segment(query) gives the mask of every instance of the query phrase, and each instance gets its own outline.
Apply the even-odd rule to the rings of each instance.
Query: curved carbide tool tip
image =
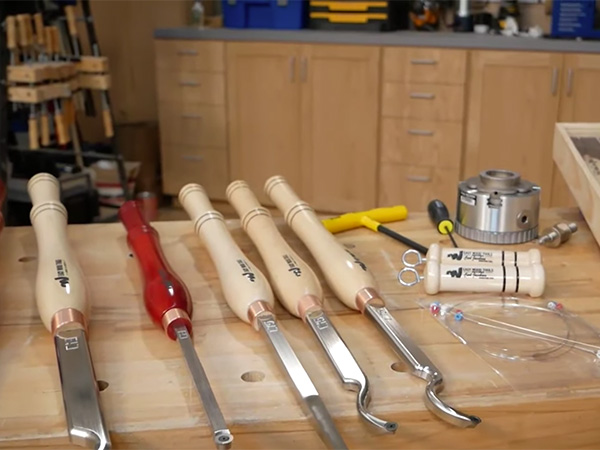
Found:
[[[360,386],[357,398],[357,408],[360,415],[369,423],[389,433],[395,433],[398,427],[397,422],[390,422],[379,418],[367,411],[367,407],[370,402],[369,385],[365,376],[364,383],[356,383]]]
[[[467,428],[471,428],[475,427],[481,423],[481,419],[476,416],[466,414],[453,408],[447,404],[437,396],[437,392],[441,391],[443,387],[443,380],[439,378],[428,383],[425,394],[426,402],[426,406],[436,415],[441,419],[456,426]]]

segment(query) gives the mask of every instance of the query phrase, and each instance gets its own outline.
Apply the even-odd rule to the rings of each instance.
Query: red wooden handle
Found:
[[[127,238],[128,244],[138,261],[144,281],[144,299],[146,310],[154,322],[163,328],[170,338],[175,340],[176,336],[173,327],[180,325],[185,325],[191,335],[192,331],[191,319],[193,307],[189,292],[186,286],[174,272],[163,255],[157,231],[145,221],[139,203],[135,201],[128,201],[122,205],[119,211],[119,217],[127,231]],[[177,308],[185,313],[182,318],[177,316],[174,320],[163,320],[166,313]]]

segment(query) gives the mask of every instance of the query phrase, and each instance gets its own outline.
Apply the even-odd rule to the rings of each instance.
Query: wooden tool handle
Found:
[[[27,14],[18,14],[17,17],[18,29],[19,45],[24,48],[29,47],[27,28]]]
[[[62,100],[63,112],[63,119],[66,127],[70,127],[71,125],[75,123],[75,114],[74,103],[72,98],[65,98]]]
[[[52,36],[52,52],[50,53],[56,54],[60,54],[61,52],[61,46],[60,44],[61,40],[59,28],[56,26],[51,26],[50,29]]]
[[[268,210],[262,207],[245,181],[234,181],[228,187],[226,192],[229,202],[235,209],[241,220],[242,226],[257,248],[267,268],[272,286],[278,298],[288,311],[295,316],[303,318],[310,310],[321,306],[322,290],[319,281],[312,270],[290,247],[279,232]]]
[[[35,35],[36,41],[38,45],[43,46],[45,42],[45,35],[44,30],[43,17],[41,13],[37,13],[33,16],[35,28]]]
[[[507,294],[517,293],[526,294],[537,298],[543,294],[545,286],[545,272],[542,264],[534,263],[527,266],[474,266],[455,264],[442,264],[438,261],[427,261],[424,273],[425,293],[432,295],[441,292],[499,292]]]
[[[25,29],[27,46],[30,46],[34,44],[34,36],[32,24],[32,18],[30,14],[24,14],[23,24]]]
[[[50,136],[49,117],[47,111],[43,113],[42,113],[40,117],[41,140],[41,142],[42,146],[46,146],[50,145]]]
[[[73,309],[86,316],[88,312],[87,290],[82,272],[67,239],[67,212],[60,200],[59,185],[58,180],[49,174],[41,173],[30,179],[27,187],[33,206],[30,215],[31,221],[36,235],[38,250],[38,267],[36,283],[36,299],[40,317],[46,328],[51,331],[57,326],[55,314],[62,310]]]
[[[33,150],[39,150],[39,131],[37,117],[34,115],[29,117],[28,122],[29,148]]]
[[[45,28],[44,26],[45,41],[45,45],[46,53],[50,54],[51,56],[54,52],[53,39],[53,34],[52,27],[48,26],[46,26]]]
[[[75,8],[74,6],[65,6],[64,9],[66,17],[68,28],[69,34],[73,37],[77,37],[78,33],[76,21],[76,17]]]
[[[5,20],[6,26],[7,44],[7,48],[12,51],[16,50],[17,44],[17,22],[15,16],[7,16]]]
[[[54,119],[56,135],[58,143],[61,145],[67,144],[70,140],[68,136],[67,128],[65,123],[65,119],[62,112],[57,110],[54,115]]]
[[[108,139],[114,136],[114,131],[111,112],[108,108],[104,108],[102,111],[103,122],[104,126],[105,135]]]
[[[230,307],[239,318],[248,323],[252,323],[249,315],[252,305],[259,301],[266,302],[272,309],[274,302],[273,293],[265,277],[246,257],[234,241],[228,230],[222,215],[214,210],[203,188],[196,184],[188,184],[179,191],[179,201],[190,217],[194,225],[194,229],[207,249],[217,269],[225,298]]]
[[[280,176],[273,176],[265,184],[265,192],[283,214],[286,221],[308,248],[323,272],[328,283],[338,298],[348,307],[354,309],[360,309],[355,298],[361,289],[370,288],[377,290],[377,283],[365,265],[353,253],[343,248],[333,235],[326,230],[310,206],[299,198],[284,178]]]

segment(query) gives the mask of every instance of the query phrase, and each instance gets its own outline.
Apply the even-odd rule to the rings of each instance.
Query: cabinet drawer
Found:
[[[390,117],[460,122],[463,118],[464,100],[464,88],[460,86],[448,86],[429,84],[406,84],[385,82],[383,88],[382,115]]]
[[[177,146],[162,146],[161,151],[163,178],[163,189],[166,194],[178,195],[180,189],[187,183],[197,183],[202,185],[211,199],[226,200],[225,190],[230,181],[228,165],[228,156],[226,150],[218,149],[199,149],[195,147]]]
[[[463,50],[450,50],[430,48],[385,48],[383,55],[383,81],[422,83],[455,84],[461,85],[465,83],[467,51]]]
[[[380,169],[379,206],[386,206],[402,204],[408,208],[409,212],[420,211],[426,211],[428,203],[435,198],[442,200],[449,207],[450,211],[454,210],[456,203],[459,178],[459,169],[446,169],[434,167],[411,166],[392,163],[382,163]]]
[[[381,126],[381,162],[386,163],[390,162],[410,165],[433,166],[448,168],[460,168],[460,163],[462,140],[462,123],[425,121],[384,117]]]
[[[159,103],[160,134],[163,145],[176,144],[197,147],[226,148],[226,115],[224,106],[219,106],[195,104]]]
[[[201,71],[208,72],[224,72],[225,67],[224,58],[224,42],[202,42],[186,40],[155,40],[155,49],[156,53],[155,57],[157,71],[161,69],[177,72]]]
[[[184,72],[177,72],[162,69],[157,71],[156,75],[157,79],[158,97],[159,101],[195,104],[225,105],[225,83],[223,74]]]

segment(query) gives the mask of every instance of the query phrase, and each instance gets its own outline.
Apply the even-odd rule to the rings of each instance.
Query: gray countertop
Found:
[[[537,51],[591,53],[600,53],[600,41],[587,41],[521,37],[508,37],[496,35],[477,35],[473,33],[431,32],[402,31],[381,33],[371,32],[323,31],[306,29],[302,30],[231,29],[224,28],[216,29],[172,28],[155,30],[154,37],[160,39],[209,40],[239,41],[289,42],[366,45],[457,48],[526,51]]]

